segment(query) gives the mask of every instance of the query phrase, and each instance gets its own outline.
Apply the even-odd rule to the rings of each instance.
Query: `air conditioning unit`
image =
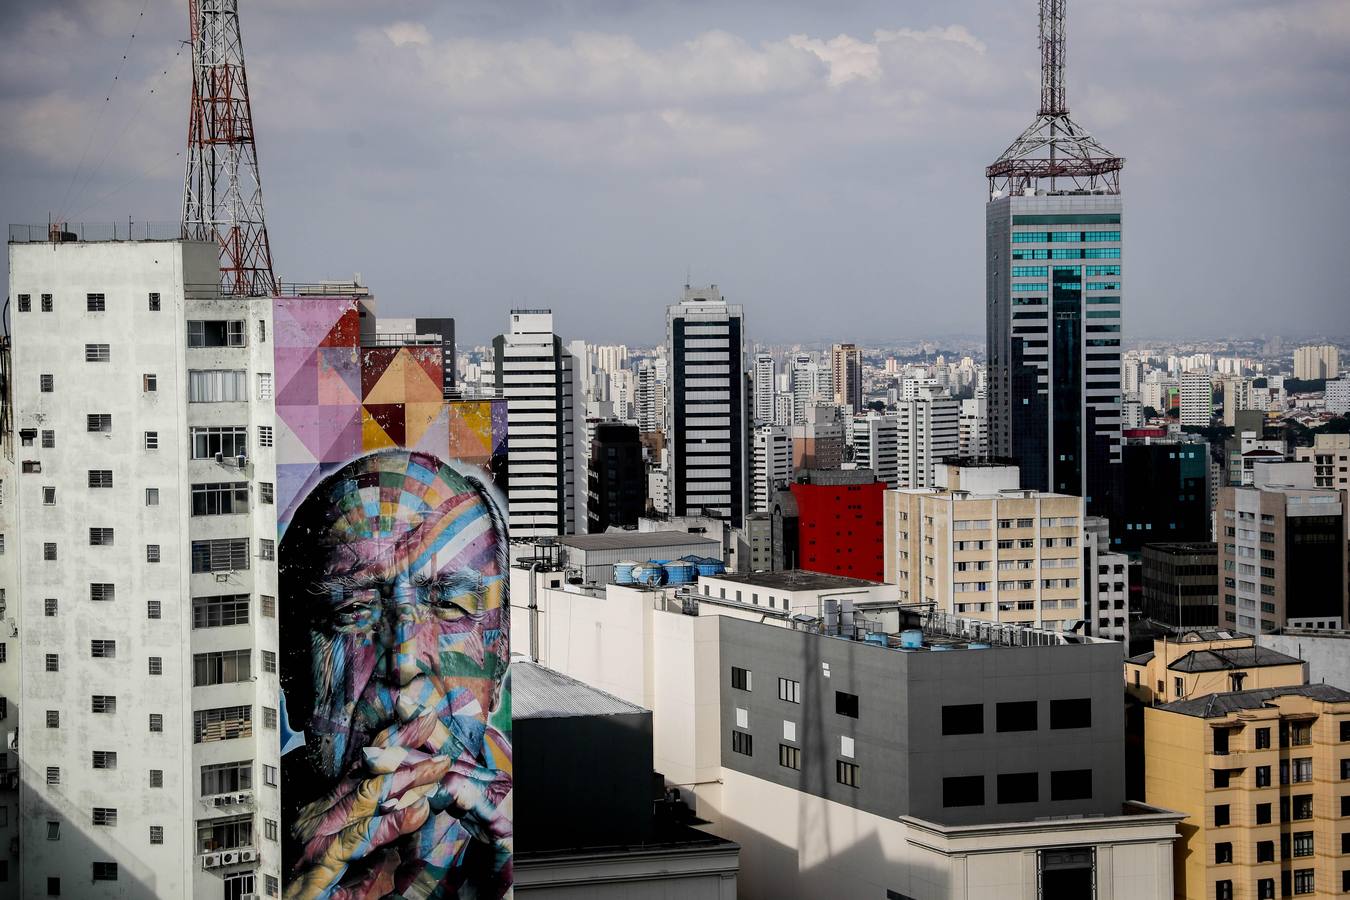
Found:
[[[255,862],[258,858],[258,852],[253,849],[247,849],[240,851],[239,860],[242,863]]]
[[[217,451],[214,455],[215,463],[222,464],[224,460],[223,452]]]
[[[209,869],[217,867],[221,865],[221,854],[209,853],[201,856],[201,864],[203,869]]]
[[[218,807],[227,805],[233,802],[233,797],[226,795],[212,797],[212,801],[213,805]]]
[[[240,900],[262,900],[261,895],[255,894],[240,894]]]
[[[247,462],[247,458],[244,454],[239,454],[236,459],[237,466],[242,469],[244,468]]]
[[[251,793],[238,793],[234,798],[236,803],[242,804],[251,802],[253,800]]]
[[[228,851],[220,854],[220,865],[233,865],[240,862],[240,851]]]

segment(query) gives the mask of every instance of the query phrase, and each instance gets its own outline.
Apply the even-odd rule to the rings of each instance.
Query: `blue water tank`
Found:
[[[949,645],[943,644],[937,644],[939,645],[934,645],[929,648],[933,651],[949,651],[953,648]]]
[[[698,575],[703,576],[715,576],[725,574],[725,566],[721,560],[705,557],[700,560],[697,564]]]
[[[874,633],[867,633],[864,639],[866,643],[882,646],[887,646],[887,640],[885,634],[873,632]]]
[[[649,561],[635,566],[632,572],[634,582],[641,585],[652,587],[662,586],[666,583],[667,575],[665,570],[660,564]]]
[[[694,582],[697,574],[697,569],[694,564],[681,560],[666,562],[663,567],[666,571],[668,584],[673,585],[686,585]]]
[[[900,634],[901,649],[917,649],[922,647],[923,643],[923,632],[919,629],[906,629]]]
[[[634,583],[633,570],[639,563],[632,560],[624,560],[615,564],[614,569],[614,583],[620,585],[630,585]]]

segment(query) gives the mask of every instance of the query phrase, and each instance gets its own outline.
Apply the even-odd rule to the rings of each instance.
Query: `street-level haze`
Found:
[[[501,330],[509,306],[551,306],[561,332],[602,340],[654,340],[683,282],[716,283],[745,309],[752,336],[762,340],[894,339],[984,332],[984,170],[1037,111],[1036,0],[785,2],[562,0],[367,3],[363,0],[239,0],[268,222],[278,277],[291,282],[362,275],[389,314],[455,315],[462,341],[480,341]],[[1350,6],[1340,0],[1069,0],[1068,97],[1073,116],[1127,162],[1123,176],[1130,276],[1125,322],[1131,337],[1281,333],[1289,336],[1350,333],[1350,298],[1337,261],[1350,231],[1350,115]],[[171,221],[179,217],[189,87],[186,0],[54,0],[0,4],[0,201],[6,222]]]

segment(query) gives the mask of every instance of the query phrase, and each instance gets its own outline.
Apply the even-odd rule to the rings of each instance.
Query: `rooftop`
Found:
[[[995,468],[1014,467],[1018,465],[1016,459],[989,456],[985,457],[961,456],[948,456],[940,459],[939,464],[954,466],[965,468]]]
[[[1253,646],[1195,650],[1173,661],[1168,670],[1191,673],[1302,664],[1301,659],[1265,647]]]
[[[563,674],[535,663],[523,657],[513,657],[511,666],[512,714],[515,719],[624,715],[644,713],[645,709]]]
[[[746,574],[726,574],[710,576],[719,580],[745,584],[757,587],[787,591],[814,591],[867,588],[874,587],[879,583],[851,577],[796,569],[776,572],[761,572]]]
[[[633,531],[618,531],[599,534],[573,535],[561,536],[556,539],[556,543],[570,548],[587,551],[641,549],[696,544],[704,544],[717,548],[720,557],[720,541],[690,533],[674,530],[649,532]]]
[[[1303,696],[1322,702],[1350,702],[1350,691],[1324,684],[1305,685],[1267,688],[1214,694],[1165,704],[1156,708],[1168,711],[1201,718],[1213,718],[1222,717],[1235,712],[1268,707],[1272,700],[1286,696]]]
[[[1142,545],[1144,550],[1152,550],[1158,553],[1178,555],[1215,554],[1217,550],[1217,543],[1213,542],[1159,542]]]

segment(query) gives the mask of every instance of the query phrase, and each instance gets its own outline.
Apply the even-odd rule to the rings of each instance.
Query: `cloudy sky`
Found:
[[[714,282],[746,309],[752,336],[761,340],[902,339],[983,332],[983,170],[1030,120],[1038,102],[1035,0],[660,0],[240,0],[271,241],[279,275],[288,281],[363,275],[390,314],[454,314],[465,345],[502,330],[509,306],[552,306],[564,337],[641,342],[660,339],[666,305],[685,281]],[[1350,279],[1343,268],[1350,234],[1350,2],[1331,0],[1069,0],[1068,95],[1075,118],[1126,160],[1127,331],[1136,336],[1350,333]],[[3,0],[0,4],[0,211],[7,222],[174,220],[179,214],[188,89],[186,0]]]

